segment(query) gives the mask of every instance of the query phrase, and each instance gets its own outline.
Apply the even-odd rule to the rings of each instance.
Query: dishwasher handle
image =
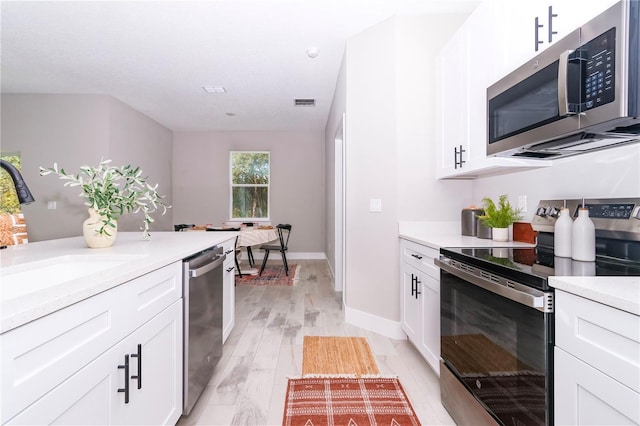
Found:
[[[221,255],[212,259],[212,261],[196,269],[189,269],[189,277],[199,277],[205,274],[218,267],[223,263],[226,258],[226,255]]]

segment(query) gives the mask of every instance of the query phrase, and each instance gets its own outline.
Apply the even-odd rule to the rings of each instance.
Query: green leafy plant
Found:
[[[506,228],[514,222],[522,219],[519,209],[514,209],[509,202],[506,194],[504,194],[499,197],[499,201],[497,207],[493,200],[487,197],[483,198],[483,201],[485,214],[476,216],[483,222],[484,225],[493,228]]]
[[[127,165],[118,167],[110,165],[111,160],[102,160],[97,167],[82,165],[79,174],[69,174],[55,163],[51,168],[40,167],[40,176],[52,174],[58,175],[61,180],[65,180],[64,186],[73,187],[79,187],[81,191],[80,197],[87,198],[86,205],[96,210],[101,217],[102,225],[95,231],[101,234],[109,235],[109,228],[114,226],[113,222],[125,213],[142,211],[144,215],[142,230],[144,239],[150,239],[149,226],[154,221],[151,215],[161,207],[163,216],[170,207],[161,200],[165,198],[156,191],[158,185],[153,186],[147,183],[147,178],[143,177],[140,168]]]

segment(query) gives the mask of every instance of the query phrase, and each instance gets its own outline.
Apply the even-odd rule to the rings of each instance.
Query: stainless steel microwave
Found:
[[[597,17],[566,36],[528,62],[494,84],[487,89],[487,155],[553,159],[640,141],[640,0],[627,0],[617,3]]]

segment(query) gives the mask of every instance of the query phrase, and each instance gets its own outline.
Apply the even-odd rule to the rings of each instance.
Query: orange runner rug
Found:
[[[362,426],[379,425],[416,426],[420,423],[398,379],[394,378],[303,378],[299,379],[289,379],[286,395],[283,426],[305,426],[336,425]]]
[[[380,375],[377,365],[366,338],[362,337],[309,336],[304,336],[302,372],[303,376],[310,375],[350,375],[354,377],[365,375]]]

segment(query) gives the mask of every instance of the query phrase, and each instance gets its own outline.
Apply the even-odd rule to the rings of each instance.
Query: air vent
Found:
[[[294,105],[296,106],[300,106],[315,107],[315,99],[309,99],[302,98],[298,99],[294,99]]]

